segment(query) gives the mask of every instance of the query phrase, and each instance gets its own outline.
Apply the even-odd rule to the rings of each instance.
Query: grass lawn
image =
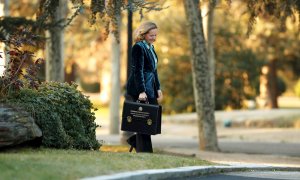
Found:
[[[118,152],[110,152],[113,151],[127,151],[128,149],[124,147],[117,148],[104,146],[102,151],[81,151],[73,150],[37,149],[25,148],[14,150],[8,150],[0,153],[0,161],[1,179],[28,179],[32,180],[37,179],[78,179],[84,177],[96,176],[121,172],[145,169],[152,169],[167,168],[187,166],[212,165],[212,163],[194,158],[157,154],[138,153]]]

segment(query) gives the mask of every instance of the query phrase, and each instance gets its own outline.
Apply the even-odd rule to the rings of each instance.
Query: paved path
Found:
[[[300,109],[269,109],[263,110],[257,109],[255,110],[244,110],[222,111],[215,111],[215,117],[217,122],[221,122],[229,120],[231,121],[238,122],[252,121],[263,120],[263,121],[270,120],[279,120],[283,119],[287,117],[292,117],[296,116],[300,117]],[[188,122],[194,122],[198,119],[196,113],[188,113],[186,114],[182,114],[170,116],[164,116],[164,120],[166,121],[177,122],[187,123]]]
[[[272,180],[270,179],[277,180],[299,180],[300,178],[300,172],[295,172],[275,171],[253,171],[251,172],[233,172],[221,174],[209,175],[196,177],[190,178],[172,178],[172,180],[221,180],[219,179],[226,180]]]
[[[220,139],[219,142],[219,146],[222,152],[227,153],[236,153],[259,154],[282,155],[300,157],[300,143],[291,143],[269,142],[252,142],[236,141],[224,140]],[[185,149],[183,148],[198,150],[198,140],[195,138],[190,138],[182,136],[178,137],[157,135],[158,136],[153,136],[153,146],[157,148],[178,148]]]
[[[183,167],[167,169],[158,169],[142,170],[127,172],[119,173],[115,174],[84,178],[84,180],[137,180],[144,179],[142,180],[151,179],[155,180],[158,179],[165,179],[169,180],[178,179],[187,179],[192,177],[196,179],[208,178],[212,177],[207,175],[216,175],[216,177],[226,177],[224,178],[237,177],[245,178],[250,177],[254,178],[256,177],[260,178],[261,177],[283,177],[291,179],[297,178],[300,174],[299,172],[300,168],[276,167],[261,165],[233,165],[227,166],[218,165],[216,166],[195,166]],[[251,173],[251,172],[258,172],[255,174]],[[288,170],[289,174],[286,173]],[[245,175],[242,174],[245,173]]]

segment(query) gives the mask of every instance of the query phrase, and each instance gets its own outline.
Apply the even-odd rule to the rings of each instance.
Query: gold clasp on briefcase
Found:
[[[149,126],[152,125],[152,121],[153,120],[149,119],[148,118],[147,123]]]
[[[132,121],[132,120],[131,116],[127,116],[127,120],[130,124]]]

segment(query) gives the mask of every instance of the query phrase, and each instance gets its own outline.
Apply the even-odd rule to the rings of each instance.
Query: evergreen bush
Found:
[[[96,139],[95,131],[97,127],[95,123],[95,113],[94,115],[92,104],[89,99],[76,89],[78,85],[73,84],[54,82],[50,82],[46,83],[42,83],[38,89],[23,88],[16,94],[9,99],[9,101],[19,104],[30,112],[43,132],[42,145],[46,147],[61,148],[65,149],[69,148],[80,149],[97,149],[101,146]]]

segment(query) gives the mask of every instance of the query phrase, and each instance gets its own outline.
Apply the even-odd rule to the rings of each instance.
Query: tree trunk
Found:
[[[267,76],[268,81],[267,83],[268,93],[270,101],[269,107],[273,109],[274,108],[278,108],[277,97],[278,93],[277,92],[277,76],[276,69],[277,71],[276,64],[276,60],[271,60],[269,63],[268,68],[269,66],[269,72]]]
[[[257,98],[259,106],[262,108],[272,109],[274,108],[278,108],[277,98],[278,94],[277,84],[276,61],[277,60],[272,60],[268,63],[269,64],[262,67],[262,73],[260,77],[260,94],[258,98]]]
[[[212,2],[210,0],[209,5],[208,19],[207,28],[207,34],[208,42],[207,40],[208,53],[209,69],[210,73],[211,85],[212,101],[215,102],[215,65],[214,48],[214,34],[213,30],[214,14],[214,6]]]
[[[2,58],[0,58],[0,76],[2,76],[5,70],[5,67],[7,67],[9,59],[9,55],[6,53],[9,47],[4,44],[5,43],[0,42],[0,50]],[[0,10],[0,17],[7,16],[11,15],[10,14],[9,6],[10,2],[9,0],[3,0],[0,4],[1,9]],[[10,38],[9,37],[8,31],[7,34],[6,39]]]
[[[10,16],[10,0],[4,0],[4,16]],[[10,56],[9,54],[5,54],[5,65],[8,66],[8,61],[9,63]],[[9,31],[6,37],[6,39],[9,39]],[[8,50],[9,50],[9,46],[5,46],[5,49]]]
[[[64,53],[63,55],[64,49],[64,32],[63,27],[57,26],[50,28],[46,33],[47,40],[46,45],[46,81],[53,81],[64,82]],[[51,20],[52,22],[56,22],[64,18],[67,12],[67,5],[68,1],[66,0],[59,0],[59,4],[54,10],[52,15],[51,16]]]
[[[112,76],[111,83],[111,90],[110,109],[110,134],[119,134],[119,121],[120,117],[119,115],[120,95],[120,86],[121,88],[120,81],[120,42],[117,42],[117,40],[113,34],[111,35],[112,45],[112,65],[111,78]],[[118,24],[118,28],[119,36],[120,34],[121,15],[120,14],[117,18]]]
[[[257,97],[257,102],[260,108],[267,108],[270,100],[268,94],[268,79],[269,67],[267,66],[263,66],[261,69],[260,81],[259,90],[260,93],[258,99]]]
[[[129,0],[128,3],[128,8],[129,6],[127,13],[128,11],[128,15],[127,17],[128,21],[127,26],[127,40],[128,38],[127,47],[127,81],[130,75],[131,69],[131,61],[132,43],[132,20],[133,16],[132,7],[132,0]],[[134,134],[133,132],[125,131],[123,131],[121,135],[120,143],[123,144],[127,144],[127,139]]]
[[[128,40],[127,47],[127,79],[128,79],[130,74],[131,68],[131,59],[132,43],[132,21],[133,13],[131,7],[132,9],[132,4],[131,0],[129,0],[128,3],[129,3],[128,16],[127,33]]]
[[[219,151],[218,145],[216,129],[215,123],[214,108],[214,103],[212,100],[211,82],[210,75],[208,67],[208,60],[205,43],[202,20],[201,11],[199,7],[199,0],[189,0],[184,2],[185,11],[189,27],[189,34],[192,56],[191,60],[192,64],[193,86],[195,98],[195,102],[198,118],[200,149],[204,150],[215,151]]]

